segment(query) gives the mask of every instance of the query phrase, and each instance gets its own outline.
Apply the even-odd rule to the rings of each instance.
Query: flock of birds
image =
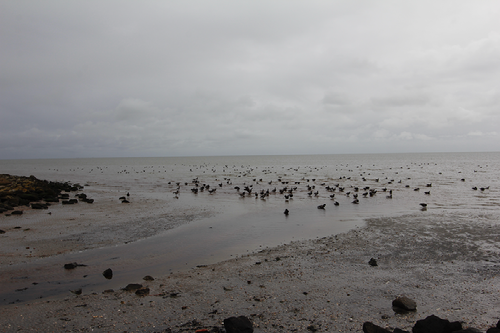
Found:
[[[254,178],[249,186],[245,183],[241,186],[234,186],[233,188],[238,193],[241,198],[250,197],[259,198],[265,200],[271,195],[282,195],[286,203],[293,198],[296,193],[302,191],[298,188],[302,182],[310,183],[310,181],[315,182],[316,178],[310,179],[303,178],[302,181],[294,181],[292,186],[289,185],[290,181],[285,181],[281,179],[276,180],[280,184],[285,186],[280,188],[276,186],[271,189],[266,189],[254,190],[254,184],[259,184],[263,182],[262,178],[258,180]],[[346,187],[342,186],[338,183],[332,186],[323,183],[319,184],[328,192],[328,196],[333,202],[334,207],[341,204],[335,199],[341,195],[352,199],[351,204],[360,204],[360,196],[366,198],[375,196],[379,190],[366,186],[362,187],[356,186],[351,186],[347,192]],[[191,186],[190,191],[195,194],[202,192],[208,192],[210,195],[216,193],[217,188],[205,183],[201,183],[197,176],[190,182],[175,182],[174,198],[178,199],[180,194],[182,185]],[[307,184],[305,188],[307,197],[319,197],[320,193],[315,184]],[[393,190],[383,186],[379,191],[387,193],[386,198],[393,199]],[[224,182],[219,182],[217,187],[222,188],[225,182],[228,185],[232,185],[232,181],[228,178],[224,178]],[[326,209],[326,203],[317,206],[318,209]],[[420,206],[425,209],[428,203],[420,203]],[[289,215],[290,211],[285,208],[284,214]],[[272,185],[274,181],[268,181],[268,185]],[[425,191],[425,195],[430,195],[430,191]],[[430,182],[426,187],[433,187]],[[379,182],[379,179],[375,179],[374,182]],[[419,191],[419,188],[415,188],[414,191]],[[348,177],[340,177],[340,179],[345,179]],[[368,181],[363,176],[363,181]],[[172,181],[167,184],[172,185]]]
[[[203,192],[213,195],[219,190],[229,194],[234,191],[241,198],[247,198],[251,197],[267,201],[271,196],[283,198],[286,203],[298,196],[308,198],[330,199],[333,206],[340,206],[339,197],[349,198],[349,202],[356,205],[360,203],[362,199],[374,197],[383,192],[386,199],[392,199],[395,192],[412,186],[403,184],[403,171],[397,169],[408,169],[416,167],[422,167],[426,163],[409,165],[405,167],[388,168],[384,173],[381,169],[377,170],[384,176],[376,178],[370,175],[370,171],[362,171],[363,165],[351,167],[346,164],[337,165],[336,171],[351,174],[334,178],[321,176],[323,167],[319,166],[281,167],[277,166],[265,167],[237,166],[200,164],[187,166],[182,164],[183,168],[189,168],[189,173],[195,173],[199,175],[186,181],[171,181],[167,183],[173,190],[174,198],[179,198],[181,192],[190,192],[196,195]],[[117,171],[120,174],[162,174],[179,171],[163,166],[150,166],[137,169],[130,167],[125,167]],[[425,183],[420,186],[427,188],[421,192],[425,195],[430,197],[432,183]],[[401,180],[390,179],[385,173],[391,170],[396,176],[401,175]],[[106,171],[107,167],[97,167],[90,169],[90,173],[97,172],[102,173]],[[129,203],[130,192],[120,198],[122,203]],[[482,191],[489,190],[489,186],[485,187],[474,186],[471,190]],[[316,207],[322,210],[326,209],[327,203],[322,203]],[[421,209],[426,210],[428,205],[426,202],[420,202]],[[232,178],[242,178],[235,187]],[[413,191],[419,192],[421,187],[412,187]],[[289,215],[290,211],[286,209],[283,214]],[[460,181],[465,182],[465,178],[461,178]],[[330,186],[330,182],[335,184]],[[359,186],[360,181],[363,185]]]
[[[370,173],[362,172],[357,176],[341,176],[336,178],[337,182],[333,186],[327,182],[333,182],[333,178],[306,178],[306,176],[296,176],[301,168],[289,168],[272,180],[261,178],[255,178],[256,169],[242,166],[240,170],[233,165],[232,171],[227,165],[223,167],[223,174],[230,174],[235,177],[243,178],[235,187],[231,178],[225,177],[208,177],[209,181],[200,181],[200,175],[186,182],[167,182],[173,189],[174,198],[178,199],[181,192],[189,191],[196,195],[204,192],[212,195],[216,194],[218,189],[227,193],[235,192],[241,198],[247,198],[252,197],[256,199],[268,200],[270,196],[283,198],[286,203],[298,196],[302,198],[329,198],[334,206],[340,206],[339,197],[350,198],[349,202],[356,205],[360,203],[361,199],[373,197],[380,193],[384,193],[386,199],[392,199],[395,192],[404,188],[412,189],[410,185],[403,185],[403,180],[397,181],[388,177],[373,178]],[[425,196],[431,196],[432,183],[425,183],[421,185],[427,189],[422,191]],[[221,176],[215,167],[206,167],[201,173],[212,173]],[[316,167],[310,167],[302,174],[313,173],[317,175],[320,168]],[[277,173],[268,168],[259,171],[266,177],[270,174]],[[425,201],[418,203],[422,210],[426,210],[428,205]],[[474,187],[471,189],[485,191],[490,187]],[[316,207],[322,210],[326,209],[326,203],[322,203]],[[360,186],[353,183],[360,181],[367,185]],[[419,192],[421,187],[412,187],[413,191]],[[285,216],[291,214],[288,208],[284,212]],[[191,167],[189,172],[196,172]],[[354,172],[354,169],[349,169],[348,172]],[[394,188],[389,190],[388,185]],[[463,183],[465,178],[460,179]],[[211,180],[212,185],[208,184]]]

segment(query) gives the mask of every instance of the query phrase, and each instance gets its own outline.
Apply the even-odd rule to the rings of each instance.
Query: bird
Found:
[[[285,209],[284,214],[288,216],[289,214],[289,210],[287,209]]]
[[[424,209],[425,208],[427,207],[427,203],[420,203],[420,207],[421,205]]]
[[[318,209],[325,209],[326,204],[322,204],[322,205],[317,206]]]

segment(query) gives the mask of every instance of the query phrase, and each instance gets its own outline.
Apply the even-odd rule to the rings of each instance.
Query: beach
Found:
[[[20,205],[23,215],[0,216],[0,292],[2,296],[0,327],[6,332],[223,332],[223,321],[230,317],[244,316],[250,319],[256,332],[360,332],[368,321],[392,331],[396,328],[410,331],[416,321],[434,315],[485,331],[499,321],[500,262],[499,229],[498,154],[403,154],[395,155],[175,158],[142,160],[136,159],[110,159],[26,161],[5,161],[2,169],[9,173],[18,170],[41,179],[79,183],[84,187],[69,193],[69,198],[78,198],[84,192],[93,202],[80,201],[75,204],[52,203],[47,209],[32,209]],[[392,301],[401,295],[416,301],[416,311],[398,313],[392,306]],[[251,185],[252,193],[242,189]],[[353,199],[359,192],[359,204]]]
[[[118,289],[89,294],[84,291],[78,296],[68,291],[66,296],[54,299],[43,299],[3,307],[0,326],[10,332],[48,331],[71,332],[194,332],[199,329],[223,328],[223,319],[233,316],[247,316],[253,323],[256,332],[331,332],[362,331],[363,322],[370,321],[382,327],[410,329],[416,321],[433,314],[451,321],[461,321],[465,327],[475,327],[484,331],[498,322],[500,305],[499,260],[497,242],[499,238],[494,215],[447,214],[433,217],[431,213],[425,216],[408,215],[397,218],[383,218],[368,220],[366,226],[343,234],[305,241],[300,241],[242,256],[226,261],[164,276],[155,276],[153,281],[137,280],[129,283],[138,283],[150,289],[148,295],[139,296],[132,292]],[[417,311],[404,314],[394,313],[391,301],[402,294],[417,302]],[[367,263],[374,257],[379,265],[373,267]]]

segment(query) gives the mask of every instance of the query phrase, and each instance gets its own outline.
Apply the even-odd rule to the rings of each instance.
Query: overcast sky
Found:
[[[0,159],[31,158],[298,154],[464,151],[500,151],[500,1],[423,0],[413,1],[296,1],[290,0],[204,1],[13,1],[0,1]]]

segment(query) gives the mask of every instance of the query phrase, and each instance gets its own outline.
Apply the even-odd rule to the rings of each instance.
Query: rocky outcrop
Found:
[[[15,208],[22,206],[31,207],[33,209],[48,209],[49,203],[59,202],[59,198],[68,200],[69,201],[74,200],[70,203],[75,203],[79,201],[75,199],[69,200],[69,195],[67,192],[83,190],[83,186],[76,184],[71,184],[67,182],[55,182],[37,179],[33,176],[26,177],[3,174],[0,177],[0,213],[12,211],[11,214],[20,214],[23,210]],[[93,199],[89,199],[85,196],[86,203]]]
[[[424,319],[418,320],[412,328],[412,333],[480,333],[481,331],[473,327],[463,328],[461,323],[457,321],[452,323],[448,320],[439,318],[438,316],[432,315]],[[385,328],[376,325],[370,322],[365,322],[363,325],[363,333],[391,333],[391,331]],[[500,333],[500,320],[496,326],[488,329],[485,333]],[[392,331],[394,333],[409,333],[397,328]]]

